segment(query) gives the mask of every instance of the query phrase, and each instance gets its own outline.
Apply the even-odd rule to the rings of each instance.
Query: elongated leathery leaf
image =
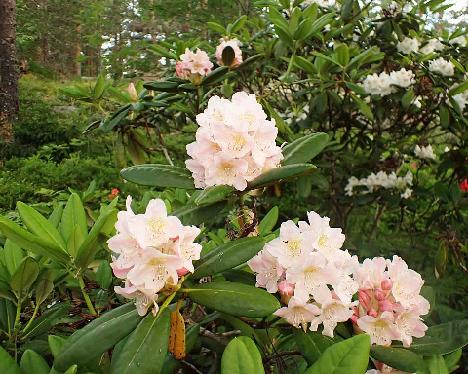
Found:
[[[325,133],[319,132],[302,137],[292,142],[284,147],[283,152],[284,158],[281,165],[292,165],[296,164],[309,162],[311,160],[322,151],[329,141],[329,136]]]
[[[123,169],[121,172],[121,176],[128,181],[142,185],[162,187],[175,187],[189,189],[194,189],[193,179],[190,173],[187,169],[168,165],[152,164],[146,164],[144,165],[139,165]]]
[[[264,290],[256,287],[234,282],[222,281],[195,285],[190,288],[184,290],[189,296],[195,302],[206,306],[210,308],[230,315],[248,317],[264,317],[269,315],[280,308],[280,304],[276,298]]]
[[[74,364],[84,365],[100,355],[112,347],[131,332],[137,325],[140,319],[133,303],[128,303],[107,313],[93,321],[83,328],[77,331],[68,338],[66,343],[58,356],[54,362],[54,367],[59,370],[64,371]]]

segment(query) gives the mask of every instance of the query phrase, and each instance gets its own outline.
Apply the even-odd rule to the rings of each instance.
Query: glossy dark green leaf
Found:
[[[262,236],[272,231],[276,224],[278,220],[279,216],[279,208],[275,205],[263,218],[260,222],[258,226],[259,232]]]
[[[3,250],[5,265],[7,269],[10,276],[15,272],[24,257],[24,253],[20,247],[8,238],[5,242]]]
[[[104,314],[74,333],[68,338],[66,343],[59,355],[54,362],[54,367],[63,371],[67,369],[74,364],[83,365],[98,357],[103,353],[114,346],[118,342],[129,334],[137,325],[140,319],[133,303],[129,303]]]
[[[251,182],[249,183],[248,188],[249,190],[267,186],[273,184],[289,179],[301,176],[310,174],[316,171],[316,166],[309,164],[295,164],[293,165],[288,165],[277,168],[272,169],[262,174]]]
[[[409,350],[402,348],[394,348],[390,347],[378,346],[374,345],[371,349],[371,356],[375,359],[388,365],[394,368],[407,372],[424,372],[426,369],[426,365],[422,357],[415,353]]]
[[[349,49],[347,45],[343,43],[336,46],[334,52],[335,57],[337,61],[338,61],[340,65],[345,66],[349,63],[350,58],[349,53]]]
[[[105,132],[111,131],[116,127],[120,125],[130,112],[132,109],[132,104],[128,104],[126,105],[115,112],[109,117],[102,121],[100,126],[99,129]]]
[[[447,106],[443,104],[442,103],[439,107],[439,112],[440,122],[443,127],[448,127],[450,122],[450,114]]]
[[[361,334],[335,344],[326,349],[322,356],[316,361],[314,365],[305,372],[307,374],[347,374],[351,373],[356,374],[361,374],[365,373],[369,362],[370,338],[367,334]]]
[[[219,185],[217,186],[212,186],[202,190],[200,194],[196,197],[194,201],[196,205],[200,206],[201,205],[206,205],[215,203],[224,200],[236,191],[233,187],[224,185]]]
[[[170,325],[170,309],[165,309],[163,313],[155,318],[151,313],[144,318],[138,325],[134,332],[129,336],[119,354],[112,357],[111,369],[111,373],[120,374],[140,373],[145,374],[157,374],[161,372],[164,360],[167,354]]]
[[[11,278],[10,283],[11,288],[19,300],[29,291],[29,289],[36,279],[39,273],[39,266],[37,262],[31,257],[24,258]]]
[[[368,118],[368,119],[373,120],[374,117],[371,109],[369,105],[363,100],[359,97],[355,95],[352,94],[351,97],[352,99],[355,103],[362,114]]]
[[[225,66],[222,66],[217,68],[211,72],[202,80],[201,84],[204,86],[210,85],[215,83],[222,79],[226,74],[229,70],[229,68]]]
[[[232,269],[241,264],[249,260],[257,254],[263,247],[265,243],[262,237],[249,237],[228,242],[221,245],[212,250],[205,256],[198,261],[193,277],[197,279],[203,277],[220,273],[225,270]]]
[[[66,247],[65,243],[62,237],[56,228],[43,216],[33,208],[21,202],[17,202],[17,208],[23,222],[30,232],[34,234],[47,241],[54,243],[58,247],[64,251]]]
[[[103,260],[99,266],[97,271],[96,274],[96,280],[101,288],[104,289],[108,289],[110,286],[112,282],[112,270],[107,261],[108,260]]]
[[[142,86],[148,90],[162,92],[168,92],[173,93],[177,92],[177,88],[179,84],[180,83],[169,81],[163,81],[159,82],[152,82],[146,83]]]
[[[28,349],[23,354],[20,361],[20,368],[22,374],[48,374],[50,370],[49,366],[43,357],[36,353],[35,351]]]
[[[197,206],[187,205],[173,212],[173,215],[177,216],[181,220],[184,225],[199,225],[203,223],[208,222],[215,220],[224,219],[224,216],[222,212],[226,205],[226,201],[204,206]]]
[[[197,303],[218,311],[235,316],[250,317],[264,317],[269,315],[280,308],[280,304],[274,296],[262,289],[239,283],[222,281],[202,284],[198,284],[184,290],[193,301]]]
[[[450,374],[443,357],[441,356],[443,355],[435,355],[429,357],[425,359],[427,365],[428,373],[431,374]]]
[[[20,368],[19,367],[15,361],[1,345],[0,347],[0,373],[5,374],[21,374]]]
[[[194,189],[193,179],[190,173],[187,169],[168,165],[152,164],[147,164],[145,165],[140,165],[126,168],[121,171],[121,175],[124,179],[137,184],[149,186],[164,187],[172,187],[190,189]]]
[[[284,158],[282,161],[282,165],[291,165],[305,163],[309,162],[311,160],[321,152],[329,142],[329,136],[325,133],[320,132],[304,136],[286,145],[283,149],[283,154]]]
[[[63,211],[60,226],[61,233],[67,243],[72,233],[73,235],[74,230],[78,230],[82,238],[86,237],[88,228],[87,224],[86,215],[82,202],[80,198],[77,193],[72,193],[68,199],[68,200]]]
[[[333,339],[318,332],[314,332],[310,331],[306,333],[302,331],[299,331],[295,334],[294,339],[298,346],[300,351],[305,358],[309,364],[313,364],[322,356],[326,349],[335,343]]]
[[[263,367],[262,360],[260,353],[254,342],[251,338],[244,336],[233,338],[226,347],[221,358],[221,374],[262,374],[265,372]]]
[[[36,318],[32,323],[27,331],[25,331],[25,336],[32,338],[48,332],[51,328],[53,326],[62,320],[62,319],[67,317],[71,307],[69,303],[59,303],[44,312],[41,316]]]

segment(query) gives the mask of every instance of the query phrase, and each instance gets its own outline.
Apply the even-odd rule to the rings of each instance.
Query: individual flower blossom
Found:
[[[274,313],[274,315],[285,318],[287,322],[298,328],[302,327],[306,332],[308,323],[312,321],[315,317],[321,313],[320,309],[315,305],[308,303],[304,300],[293,296],[289,301],[288,306],[281,308]]]
[[[178,282],[178,278],[188,272],[194,272],[193,261],[200,259],[201,245],[193,242],[201,230],[194,226],[184,226],[177,217],[168,215],[164,202],[159,199],[150,200],[144,214],[135,214],[131,208],[132,199],[129,195],[127,199],[127,210],[118,212],[118,218],[115,226],[117,233],[108,240],[108,245],[113,254],[111,267],[117,277],[125,280],[125,287],[115,287],[115,292],[127,298],[135,299],[138,313],[143,316],[151,306],[154,314],[158,311],[157,300],[159,291],[170,288]]]
[[[433,150],[431,145],[423,146],[416,145],[414,149],[414,152],[415,156],[421,159],[431,160],[435,160],[436,156]]]
[[[240,42],[236,39],[232,39],[230,40],[222,40],[220,44],[216,47],[216,58],[218,65],[223,66],[225,65],[222,59],[222,54],[224,49],[227,47],[231,47],[234,53],[234,58],[229,67],[234,68],[240,65],[243,61],[242,52],[240,48]]]
[[[416,97],[412,103],[416,108],[420,109],[422,107],[421,98],[422,100],[421,96],[416,96]]]
[[[217,96],[210,98],[207,108],[196,117],[199,127],[196,134],[196,141],[187,145],[187,153],[192,158],[186,161],[186,166],[192,173],[196,188],[203,188],[216,185],[229,185],[241,191],[246,189],[248,183],[267,170],[277,167],[282,159],[281,148],[276,145],[276,138],[278,131],[273,120],[267,120],[266,114],[256,100],[255,95],[250,95],[244,92],[238,92],[233,95],[231,101]]]
[[[176,74],[179,78],[184,79],[189,79],[195,84],[199,84],[202,77],[207,75],[213,69],[213,64],[210,60],[208,55],[206,52],[199,49],[195,52],[190,51],[188,48],[184,51],[186,52],[180,56],[180,60],[176,64]]]
[[[252,270],[256,273],[256,287],[261,287],[265,288],[268,292],[273,293],[278,292],[278,282],[281,278],[284,272],[284,270],[278,262],[276,257],[272,256],[266,249],[261,251],[247,263]]]
[[[461,191],[464,192],[468,192],[468,179],[466,178],[460,182],[459,185]]]
[[[419,42],[417,38],[414,38],[404,37],[403,40],[398,42],[397,45],[397,50],[402,53],[404,54],[408,54],[416,52],[418,52],[420,43]]]
[[[437,51],[441,51],[445,49],[445,45],[441,43],[438,39],[433,38],[428,41],[426,45],[423,46],[420,50],[421,53],[426,55]]]
[[[462,112],[468,103],[468,90],[464,90],[464,91],[459,93],[452,96],[453,100],[457,103],[461,110]],[[453,85],[452,85],[451,89],[454,89],[460,86],[460,85],[455,84]]]
[[[462,35],[455,38],[450,39],[449,42],[452,45],[459,45],[460,47],[464,47],[467,45],[466,38],[466,37]]]
[[[354,308],[354,314],[352,320],[358,328],[370,335],[372,344],[385,345],[390,345],[393,340],[400,340],[406,348],[410,345],[413,337],[422,337],[427,329],[426,325],[422,322],[421,317],[429,312],[430,305],[426,299],[420,294],[423,281],[418,273],[408,268],[407,263],[398,256],[394,256],[392,260],[386,260],[380,257],[365,260],[361,266],[356,270],[354,278],[359,283],[358,306]]]
[[[108,199],[111,200],[112,200],[117,197],[120,193],[120,190],[117,188],[112,188],[110,194],[108,195]]]
[[[429,66],[429,70],[436,73],[440,74],[444,76],[453,76],[454,74],[454,66],[451,61],[446,60],[442,57],[438,57],[440,58],[430,61]]]
[[[408,87],[414,83],[414,74],[411,70],[407,70],[403,68],[404,69],[402,69],[398,71],[392,71],[390,74],[390,80],[391,84],[404,88]]]
[[[405,199],[409,199],[411,197],[412,193],[412,189],[408,188],[406,188],[406,189],[401,195],[400,194],[401,198]]]

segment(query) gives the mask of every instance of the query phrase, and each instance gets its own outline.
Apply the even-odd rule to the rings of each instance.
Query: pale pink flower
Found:
[[[205,170],[206,176],[205,184],[209,186],[218,185],[227,185],[232,186],[238,190],[241,191],[245,190],[247,186],[247,182],[245,176],[248,168],[248,164],[246,160],[242,159],[231,158],[229,154],[220,152],[215,156],[211,167]]]
[[[274,315],[284,318],[287,322],[291,324],[297,328],[302,327],[305,332],[307,328],[307,324],[313,320],[320,313],[320,309],[315,305],[307,303],[307,301],[296,297],[293,297],[289,300],[288,307],[284,307],[274,312]]]
[[[184,226],[180,235],[178,242],[177,254],[182,260],[182,267],[190,272],[194,271],[193,261],[200,259],[200,254],[203,247],[199,244],[194,242],[195,238],[199,235],[201,231],[198,227],[192,226]]]
[[[399,340],[400,335],[394,323],[393,313],[389,312],[383,312],[380,316],[376,317],[366,316],[361,317],[357,320],[357,324],[361,330],[362,330],[371,336],[371,344],[374,344],[388,346],[392,343],[392,340]]]
[[[153,293],[151,290],[147,290],[135,287],[127,280],[125,283],[125,287],[115,286],[114,291],[119,294],[128,299],[135,299],[135,303],[137,311],[140,316],[144,316],[149,308],[152,307],[152,312],[155,316],[159,309],[159,308],[156,302],[158,295]]]
[[[213,130],[214,139],[221,149],[221,151],[225,152],[233,158],[241,158],[245,156],[251,152],[252,148],[253,138],[247,131],[243,131],[227,127],[228,126],[219,126]],[[276,135],[273,139],[273,143],[276,138]]]
[[[223,66],[224,66],[224,64],[222,60],[222,53],[225,47],[230,47],[233,49],[234,53],[235,56],[233,62],[228,66],[233,68],[239,66],[242,62],[243,61],[242,52],[239,47],[240,46],[240,42],[236,39],[232,39],[230,40],[222,40],[222,42],[217,46],[216,51],[216,58],[218,65]]]
[[[284,272],[284,270],[279,264],[276,258],[270,254],[267,250],[262,250],[255,256],[250,260],[247,263],[252,270],[256,273],[256,287],[264,287],[268,292],[273,293],[278,292],[278,282],[281,278]]]
[[[389,279],[385,272],[387,264],[386,260],[381,257],[376,257],[372,259],[365,259],[361,265],[356,271],[354,277],[358,283],[360,288],[369,289],[380,288],[382,281]]]
[[[208,54],[204,51],[197,49],[195,53],[186,48],[185,53],[180,56],[180,61],[181,63],[178,69],[180,71],[188,72],[192,75],[196,75],[203,76],[207,75],[211,70],[213,68],[213,64],[210,60]],[[181,73],[181,79],[186,73]],[[176,69],[177,72],[177,66]]]
[[[400,334],[399,340],[401,340],[404,346],[408,347],[411,345],[413,337],[420,338],[424,336],[427,329],[427,327],[422,321],[418,314],[411,311],[405,311],[397,316],[395,320],[395,324],[397,329]]]

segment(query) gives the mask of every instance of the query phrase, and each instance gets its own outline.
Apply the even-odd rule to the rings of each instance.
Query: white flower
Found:
[[[417,96],[414,100],[412,104],[417,108],[420,109],[422,107],[421,98],[422,100],[421,96]]]
[[[411,310],[400,313],[395,320],[395,324],[397,329],[400,334],[399,340],[401,340],[404,346],[408,347],[411,345],[413,337],[420,338],[424,336],[427,329],[427,327],[422,321],[418,314]]]
[[[276,145],[276,138],[278,131],[273,120],[269,121],[266,114],[256,100],[255,95],[250,95],[243,92],[233,94],[231,101],[217,96],[211,97],[205,111],[196,117],[199,128],[196,134],[196,141],[187,145],[187,153],[192,158],[186,161],[186,166],[192,173],[196,188],[203,188],[216,185],[229,185],[239,190],[245,190],[248,182],[254,179],[262,173],[278,166],[282,158],[281,148]]]
[[[436,159],[436,156],[433,150],[431,145],[423,146],[416,145],[414,151],[415,156],[421,159],[434,160]]]
[[[444,50],[445,46],[437,39],[433,38],[428,41],[426,45],[421,48],[420,51],[423,54],[428,54],[432,53],[436,51],[440,51]]]
[[[362,85],[365,91],[370,94],[384,96],[390,94],[394,92],[394,88],[391,86],[391,82],[390,77],[387,73],[383,72],[378,75],[376,73],[367,76],[364,80]]]
[[[401,195],[400,194],[401,198],[405,199],[409,199],[411,197],[412,193],[412,189],[408,188],[406,188],[406,189]]]
[[[371,340],[371,344],[374,344],[388,346],[393,342],[391,341],[399,339],[400,335],[394,323],[394,318],[393,313],[389,312],[384,312],[378,317],[365,316],[358,318],[357,323],[358,327],[365,332],[370,335]]]
[[[404,88],[406,88],[410,86],[410,85],[414,83],[414,74],[411,70],[407,70],[403,68],[404,69],[402,69],[398,71],[392,71],[390,74],[390,78],[391,84]]]
[[[465,47],[467,43],[466,42],[466,37],[462,35],[455,38],[449,40],[449,43],[452,45],[459,45],[461,47]]]
[[[444,59],[443,57],[438,57],[440,58],[430,61],[429,66],[429,70],[432,72],[438,73],[445,76],[453,76],[454,74],[454,66],[451,62]]]
[[[305,332],[307,328],[307,324],[313,320],[316,315],[320,314],[320,309],[315,305],[308,303],[307,304],[307,300],[301,299],[293,296],[289,301],[288,307],[284,307],[274,312],[274,315],[284,318],[291,324],[296,327],[302,327]]]
[[[304,6],[308,6],[314,4],[314,3],[317,4],[322,7],[330,7],[334,6],[336,1],[334,0],[306,0],[302,2],[303,7]]]
[[[398,42],[397,46],[397,50],[402,53],[405,54],[409,54],[414,52],[418,52],[419,46],[420,45],[419,41],[415,38],[404,37],[403,40]]]
[[[468,103],[468,90],[465,90],[462,92],[452,96],[453,100],[455,100],[462,111],[464,110],[464,108]],[[455,84],[453,85],[452,85],[451,89],[455,88],[458,86]]]

